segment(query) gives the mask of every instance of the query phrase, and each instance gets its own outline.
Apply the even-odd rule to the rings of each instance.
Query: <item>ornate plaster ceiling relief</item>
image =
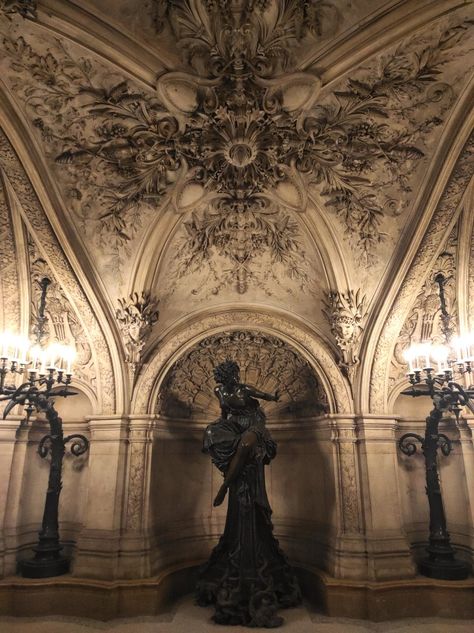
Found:
[[[458,225],[456,225],[451,233],[443,250],[439,256],[416,297],[399,335],[394,349],[390,368],[389,389],[400,389],[400,385],[406,383],[406,362],[403,357],[403,352],[412,344],[430,340],[435,344],[446,344],[445,331],[451,332],[457,329],[458,314],[456,300],[456,253],[458,241]],[[446,280],[444,286],[446,301],[446,309],[451,318],[449,323],[444,323],[440,309],[439,288],[434,278],[441,272]]]
[[[219,2],[184,0],[147,5],[166,42],[181,52],[180,66],[158,77],[155,93],[138,87],[77,46],[48,35],[31,21],[3,29],[3,46],[7,60],[4,67],[10,85],[42,139],[72,217],[112,295],[121,298],[120,274],[127,275],[130,259],[145,231],[167,211],[183,215],[180,251],[175,266],[175,283],[197,270],[213,275],[212,267],[224,272],[205,289],[215,295],[231,285],[235,294],[247,294],[253,284],[262,284],[258,267],[270,266],[278,278],[294,280],[302,292],[311,286],[312,272],[305,266],[302,231],[297,216],[309,212],[308,191],[343,230],[358,266],[382,266],[391,252],[415,186],[439,136],[440,128],[462,85],[467,66],[462,58],[469,49],[462,15],[442,20],[394,47],[335,86],[323,89],[317,72],[298,69],[298,54],[340,28],[341,13],[338,2],[257,1]],[[131,7],[123,0],[116,11]]]
[[[281,391],[279,403],[264,403],[265,411],[270,420],[295,416],[317,416],[327,411],[327,397],[316,375],[307,362],[290,346],[278,338],[252,331],[231,331],[218,334],[204,339],[183,355],[172,367],[165,378],[161,388],[157,404],[157,412],[168,417],[209,419],[209,415],[219,417],[219,404],[213,392],[215,381],[213,377],[213,368],[228,357],[238,362],[241,369],[241,380],[256,387],[261,390],[272,393],[277,389]]]
[[[10,16],[19,15],[23,17],[23,18],[36,19],[37,1],[35,0],[0,0],[0,14],[8,17]]]

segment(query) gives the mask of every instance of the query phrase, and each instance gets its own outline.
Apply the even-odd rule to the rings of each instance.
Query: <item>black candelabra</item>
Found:
[[[69,572],[70,559],[61,554],[62,548],[59,538],[58,521],[59,498],[62,486],[62,467],[66,444],[71,443],[70,450],[73,455],[78,456],[86,452],[89,445],[87,438],[79,433],[64,437],[61,418],[54,407],[54,398],[59,396],[66,397],[76,394],[69,388],[72,378],[73,350],[63,345],[51,345],[47,350],[41,347],[47,318],[45,314],[46,294],[50,280],[44,277],[41,281],[41,297],[35,331],[36,345],[28,350],[28,341],[6,333],[2,335],[2,350],[0,358],[0,401],[8,401],[3,412],[3,419],[17,405],[24,406],[27,421],[34,411],[43,412],[50,426],[50,433],[43,437],[39,444],[38,453],[43,459],[50,455],[50,468],[42,524],[37,545],[34,549],[35,555],[31,560],[20,561],[20,572],[24,577],[43,578],[60,575]],[[26,372],[27,380],[18,386],[6,383],[8,374],[24,376]]]
[[[429,396],[434,406],[427,418],[424,437],[415,433],[406,433],[399,439],[399,448],[405,454],[412,457],[417,451],[417,441],[420,445],[424,456],[426,476],[426,490],[429,506],[429,543],[427,549],[428,556],[419,562],[420,573],[429,577],[448,580],[457,580],[464,579],[469,575],[470,566],[463,561],[456,559],[447,528],[437,463],[438,449],[447,457],[452,449],[451,440],[444,434],[439,432],[439,423],[447,413],[454,413],[458,422],[462,408],[467,407],[474,413],[473,403],[474,391],[473,387],[465,388],[455,381],[455,373],[462,379],[463,375],[470,376],[472,368],[474,341],[472,334],[456,340],[457,358],[455,362],[449,360],[449,348],[442,346],[434,347],[427,343],[412,346],[405,355],[409,365],[408,378],[412,386],[401,393],[414,397]],[[451,318],[447,311],[444,289],[446,280],[441,273],[434,278],[439,287],[441,326],[446,342],[450,343],[452,332],[450,325]],[[437,372],[431,365],[432,358],[437,364]]]

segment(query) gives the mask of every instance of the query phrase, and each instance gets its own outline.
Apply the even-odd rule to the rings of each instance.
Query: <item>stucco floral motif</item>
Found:
[[[37,0],[0,0],[0,15],[2,13],[8,17],[13,15],[18,14],[25,18],[36,19]]]
[[[252,282],[269,295],[275,287],[280,285],[282,279],[292,279],[302,290],[310,281],[308,261],[304,258],[306,254],[301,242],[298,224],[287,214],[277,213],[273,208],[273,212],[256,214],[251,212],[208,213],[204,211],[201,217],[192,212],[190,220],[184,222],[185,236],[181,237],[176,253],[174,267],[170,274],[171,291],[176,287],[176,281],[189,273],[207,270],[208,278],[202,288],[193,290],[193,294],[198,294],[202,289],[215,296],[223,287],[232,287],[240,294],[244,294]],[[232,266],[227,266],[230,259]]]
[[[21,319],[19,290],[20,286],[20,281],[18,272],[17,263],[11,254],[15,252],[15,241],[11,216],[5,193],[0,181],[0,268],[1,272],[0,281],[0,331],[8,330],[13,331],[18,331],[20,327]]]
[[[384,217],[401,213],[406,206],[412,177],[425,153],[425,141],[442,122],[455,92],[443,70],[455,55],[462,56],[466,25],[442,23],[439,27],[409,39],[330,91],[321,92],[321,81],[315,73],[298,70],[294,53],[306,38],[316,38],[326,19],[337,23],[337,12],[331,2],[278,2],[210,3],[188,0],[163,7],[159,14],[182,53],[182,68],[159,76],[155,93],[145,91],[113,73],[108,76],[88,59],[73,54],[59,42],[45,53],[34,50],[24,37],[4,37],[4,46],[16,76],[13,84],[69,183],[70,204],[79,199],[78,221],[95,225],[97,239],[111,256],[111,268],[117,269],[140,222],[148,221],[157,207],[170,207],[182,214],[195,210],[194,233],[208,233],[202,212],[209,208],[209,217],[219,216],[208,248],[225,241],[229,215],[243,214],[241,223],[281,225],[286,215],[306,211],[310,189],[345,226],[348,241],[364,262],[369,262],[384,236],[381,226]],[[239,242],[239,247],[223,248],[238,291],[244,291],[249,279],[241,261],[252,262],[247,243]],[[279,244],[292,271],[299,269],[292,245],[297,237],[287,222],[287,239]],[[195,243],[202,241],[197,253],[208,247],[198,234],[182,264],[190,270],[197,261]],[[268,231],[258,247],[275,254]]]
[[[218,415],[219,407],[213,393],[215,382],[213,375],[213,368],[228,358],[237,362],[241,370],[241,380],[271,394],[278,389],[280,393],[280,402],[276,404],[265,404],[265,409],[272,416],[298,415],[315,416],[328,411],[327,396],[321,386],[316,375],[307,362],[285,342],[272,336],[250,331],[241,331],[225,332],[203,339],[174,364],[162,385],[159,398],[158,412],[168,416],[188,417]]]

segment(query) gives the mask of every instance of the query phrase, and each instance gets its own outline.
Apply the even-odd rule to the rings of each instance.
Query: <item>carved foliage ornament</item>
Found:
[[[424,153],[424,140],[441,121],[454,96],[451,86],[440,78],[444,66],[455,57],[453,52],[465,35],[466,24],[446,25],[406,41],[333,92],[320,98],[320,80],[314,73],[297,71],[293,53],[305,38],[314,38],[325,24],[316,17],[325,13],[337,22],[337,11],[329,12],[330,2],[284,0],[280,2],[204,2],[184,0],[171,3],[160,12],[183,55],[183,70],[165,73],[158,79],[156,94],[143,93],[127,81],[97,83],[90,60],[76,59],[61,45],[44,56],[32,50],[23,37],[3,40],[16,73],[28,72],[34,79],[16,86],[34,114],[34,122],[54,151],[61,148],[56,158],[76,184],[70,189],[86,209],[92,196],[83,191],[83,181],[96,188],[93,206],[101,206],[96,219],[100,233],[108,235],[101,245],[119,250],[129,242],[145,207],[154,206],[167,199],[178,212],[196,211],[195,226],[208,224],[201,210],[210,209],[208,217],[242,214],[244,223],[256,223],[264,214],[269,223],[285,221],[285,214],[306,210],[308,186],[318,193],[345,225],[350,242],[365,262],[383,238],[382,217],[403,212],[403,196],[410,191],[410,178]],[[226,257],[235,269],[235,278],[242,276],[242,265],[234,248],[227,248]],[[190,254],[184,265],[191,265],[204,247],[191,240]],[[299,266],[290,245],[282,245],[290,267]],[[214,240],[225,240],[226,222],[216,227]],[[196,241],[202,243],[207,226]],[[249,247],[242,243],[237,250],[245,251]],[[261,248],[272,249],[263,239]]]
[[[323,312],[331,326],[331,330],[341,355],[338,363],[347,375],[359,363],[358,352],[359,344],[367,311],[367,305],[366,296],[361,294],[360,289],[356,292],[348,289],[347,293],[343,293],[336,291],[328,293]]]
[[[159,313],[157,309],[158,301],[152,298],[150,293],[143,291],[140,297],[136,292],[131,294],[128,299],[123,298],[119,300],[119,307],[116,311],[116,315],[126,348],[127,352],[126,361],[135,367],[140,362],[143,349],[154,324],[158,321]]]
[[[25,18],[36,19],[37,1],[35,0],[0,0],[0,14],[4,14],[8,17],[13,15],[18,14]]]
[[[165,378],[159,395],[158,412],[164,415],[181,418],[219,416],[219,408],[213,392],[215,384],[213,369],[216,365],[229,358],[237,362],[241,370],[241,380],[267,392],[280,391],[280,403],[265,403],[265,408],[271,416],[311,415],[315,416],[327,411],[327,397],[318,379],[309,365],[294,349],[281,340],[269,335],[250,331],[235,331],[221,333],[202,340],[175,363]]]

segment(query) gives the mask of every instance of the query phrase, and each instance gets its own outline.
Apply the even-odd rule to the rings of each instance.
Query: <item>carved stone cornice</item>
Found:
[[[471,135],[464,145],[443,193],[411,265],[392,305],[391,311],[386,319],[375,350],[371,371],[370,384],[370,413],[385,413],[387,404],[388,382],[390,360],[394,347],[407,314],[413,301],[413,297],[417,295],[446,236],[447,231],[452,223],[466,189],[474,173],[474,135]]]
[[[158,394],[158,389],[170,367],[189,349],[199,341],[213,334],[220,332],[238,329],[255,330],[266,333],[285,341],[303,355],[314,369],[328,398],[330,410],[342,413],[352,411],[352,398],[347,383],[323,341],[305,328],[279,315],[240,310],[232,310],[183,322],[180,328],[174,328],[167,339],[160,341],[154,354],[139,374],[134,388],[131,410],[133,414],[153,413]]]

